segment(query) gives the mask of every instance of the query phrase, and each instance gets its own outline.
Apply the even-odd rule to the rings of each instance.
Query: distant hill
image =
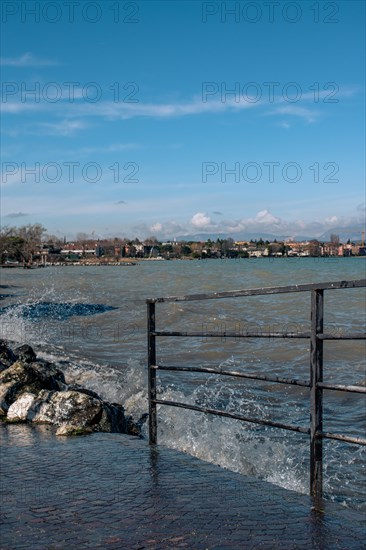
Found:
[[[276,239],[278,241],[283,241],[289,238],[289,235],[279,235],[274,233],[258,232],[249,232],[247,233],[236,233],[232,234],[224,233],[199,233],[182,236],[177,236],[176,239],[178,241],[206,241],[210,239],[215,242],[218,238],[221,239],[226,239],[231,238],[236,241],[243,241],[258,240],[261,238],[265,241],[267,240],[272,242]],[[299,236],[295,236],[296,240],[311,240],[312,237],[300,235]]]
[[[274,233],[258,232],[232,233],[234,234],[222,233],[198,233],[186,235],[180,235],[176,237],[176,241],[206,241],[210,239],[215,242],[218,239],[226,239],[231,238],[237,241],[244,241],[257,240],[261,239],[271,241],[275,240],[282,241],[292,238],[297,241],[308,241],[314,239],[316,239],[322,242],[330,241],[331,234],[339,235],[340,242],[346,243],[348,239],[354,242],[361,242],[362,225],[357,226],[353,225],[351,226],[335,227],[321,234],[313,235],[300,234],[284,235]]]
[[[338,235],[341,242],[345,243],[349,239],[354,242],[360,242],[362,237],[361,234],[363,229],[361,225],[359,226],[350,226],[334,228],[323,233],[317,240],[324,241],[330,241],[330,235],[333,234]]]
[[[198,233],[176,237],[176,241],[206,241],[210,239],[215,242],[218,238],[221,239],[227,239],[231,238],[235,240],[246,240],[248,241],[262,238],[264,240],[272,241],[276,238],[279,239],[279,237],[273,234],[269,233],[256,233],[236,234],[221,233]]]

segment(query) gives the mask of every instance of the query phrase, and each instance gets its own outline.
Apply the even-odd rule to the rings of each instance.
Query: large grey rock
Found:
[[[5,414],[11,404],[22,394],[27,392],[36,395],[43,389],[60,390],[65,383],[64,374],[50,363],[42,362],[25,363],[21,361],[17,361],[0,373],[0,414]]]
[[[58,426],[57,435],[70,435],[94,432],[112,432],[129,433],[137,435],[138,429],[130,417],[126,417],[124,413],[124,408],[120,405],[107,403],[97,398],[82,392],[72,390],[60,391],[52,391],[42,390],[28,409],[27,419],[37,423],[49,423]]]
[[[96,425],[102,416],[103,409],[101,401],[85,394],[74,391],[52,391],[42,390],[38,395],[31,411],[27,417],[34,422],[41,423],[50,423],[59,426],[63,424],[71,424],[77,426],[81,429],[94,426]]]

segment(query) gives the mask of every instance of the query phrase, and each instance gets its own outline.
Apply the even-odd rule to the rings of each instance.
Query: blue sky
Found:
[[[51,233],[72,238],[79,232],[102,236],[146,237],[152,235],[165,239],[200,234],[242,237],[270,233],[280,236],[319,235],[344,228],[350,235],[361,231],[365,209],[365,135],[364,102],[365,2],[261,2],[138,1],[58,2],[2,2],[2,150],[2,225],[43,224]]]

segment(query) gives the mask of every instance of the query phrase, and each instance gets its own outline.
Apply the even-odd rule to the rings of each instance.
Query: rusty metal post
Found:
[[[155,331],[155,302],[148,302],[147,305],[148,352],[148,390],[149,412],[149,444],[157,444],[157,406],[155,401],[156,399],[156,371],[155,367],[156,363],[156,337],[154,333]]]
[[[322,496],[322,469],[323,441],[321,435],[323,427],[323,389],[317,385],[323,382],[323,340],[319,337],[323,332],[324,304],[324,290],[311,290],[311,334],[310,357],[310,494],[315,498],[318,503]]]

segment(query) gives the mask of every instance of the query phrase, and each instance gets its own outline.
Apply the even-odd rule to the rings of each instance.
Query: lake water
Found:
[[[365,258],[317,258],[264,259],[185,261],[145,261],[136,266],[56,267],[32,270],[1,269],[1,278],[2,293],[0,325],[2,338],[31,344],[40,356],[58,363],[69,382],[77,382],[96,391],[105,399],[123,403],[129,413],[137,417],[147,411],[147,381],[146,298],[241,289],[365,278]],[[309,380],[309,340],[219,338],[224,330],[242,334],[246,331],[305,331],[310,329],[310,293],[285,295],[157,304],[157,329],[210,331],[218,334],[218,338],[162,338],[158,340],[157,362],[165,365],[211,366]],[[230,469],[254,476],[299,492],[308,493],[309,437],[304,435],[170,407],[159,407],[158,442]],[[162,372],[159,376],[159,397],[307,427],[309,423],[309,391],[305,388],[210,375]],[[334,441],[324,440],[325,496],[354,507],[364,506],[366,447]],[[333,383],[365,385],[365,341],[325,342],[324,379]],[[365,331],[365,288],[325,291],[325,327],[328,332]],[[365,437],[365,400],[363,395],[329,391],[324,395],[324,431]]]

